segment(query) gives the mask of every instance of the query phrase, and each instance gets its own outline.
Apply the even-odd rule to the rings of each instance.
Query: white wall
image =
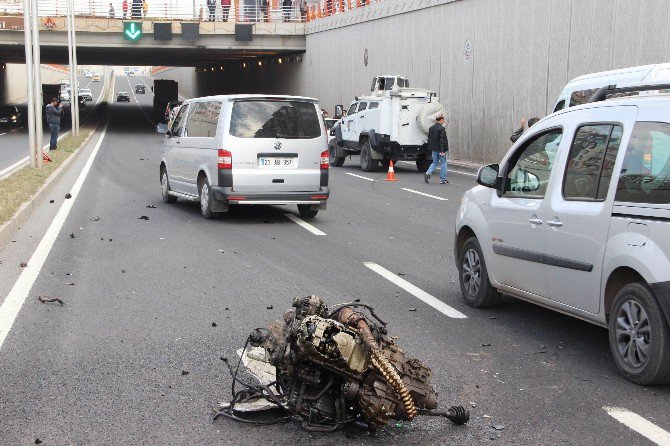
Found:
[[[368,92],[372,77],[379,74],[399,74],[409,76],[412,86],[434,89],[448,105],[450,115],[448,131],[452,157],[482,162],[498,160],[510,146],[509,137],[522,117],[543,116],[552,110],[558,93],[569,79],[585,73],[670,60],[670,1],[663,0],[386,0],[361,9],[312,22],[308,25],[307,52],[301,68],[291,80],[289,88],[291,93],[315,96],[331,114],[335,104],[349,105],[354,96]],[[472,43],[472,60],[464,58],[465,41]],[[363,53],[367,48],[370,62],[365,67]]]
[[[26,68],[24,64],[6,64],[5,68],[0,76],[2,79],[2,92],[0,93],[1,103],[19,104],[26,101],[28,95],[27,91]],[[55,83],[59,83],[60,79],[67,76],[67,72],[56,69],[52,67],[43,65],[41,71],[41,79],[43,84]]]

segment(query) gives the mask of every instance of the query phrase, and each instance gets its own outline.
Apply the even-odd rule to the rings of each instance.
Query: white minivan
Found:
[[[502,293],[535,303],[609,328],[610,347],[618,369],[630,380],[643,385],[670,383],[670,112],[670,95],[658,94],[620,98],[573,107],[552,114],[531,127],[512,147],[500,163],[483,167],[476,178],[479,184],[465,193],[457,216],[455,253],[463,298],[472,307],[490,307],[498,304]]]
[[[329,197],[327,136],[318,101],[312,98],[289,96],[246,95],[226,95],[185,100],[170,127],[164,130],[166,134],[160,166],[160,173],[163,201],[171,203],[179,198],[192,201],[199,201],[202,215],[207,219],[228,210],[230,205],[297,205],[302,218],[314,218],[319,210],[325,209]]]
[[[611,85],[617,85],[618,87],[651,84],[670,81],[670,63],[661,63],[586,74],[575,78],[568,82],[559,95],[553,110],[555,112],[570,107],[587,103],[592,96],[599,88]]]

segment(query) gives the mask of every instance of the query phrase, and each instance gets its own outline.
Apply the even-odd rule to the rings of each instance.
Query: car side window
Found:
[[[186,122],[186,118],[188,111],[190,108],[190,104],[182,105],[173,123],[173,135],[181,137],[186,136],[185,128]]]
[[[560,100],[556,105],[553,111],[554,112],[555,112],[559,111],[563,109],[565,105],[565,100]]]
[[[219,102],[196,102],[193,112],[189,116],[186,125],[186,134],[190,137],[215,137],[216,133],[221,105]]]
[[[511,197],[534,198],[541,198],[545,195],[556,154],[562,135],[562,129],[553,129],[532,138],[520,149],[515,154],[510,163],[505,183],[504,195]]]
[[[367,109],[367,105],[369,105],[365,102],[361,102],[359,105],[358,112],[362,111]]]
[[[627,147],[618,183],[615,201],[642,203],[661,204],[670,204],[670,124],[659,122],[637,122],[634,127]]]
[[[355,103],[351,105],[347,113],[347,115],[352,115],[356,113],[356,108],[358,104],[356,103]]]
[[[369,109],[374,109],[379,107],[379,102],[371,102],[369,105]]]
[[[618,125],[606,124],[599,125],[585,125],[578,128],[570,150],[570,154],[567,162],[563,186],[563,195],[565,199],[582,200],[605,200],[611,178],[613,166],[617,155],[622,133],[622,127]]]

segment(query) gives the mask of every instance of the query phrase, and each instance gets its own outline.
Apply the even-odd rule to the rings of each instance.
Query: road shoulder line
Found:
[[[388,280],[424,302],[445,315],[452,318],[461,319],[467,318],[467,316],[450,306],[405,280],[383,267],[373,262],[364,262],[364,265],[384,278]]]
[[[71,199],[65,200],[58,211],[33,254],[9,293],[0,307],[0,350],[21,308],[29,294],[72,208],[85,181],[105,137],[108,123],[106,123],[93,150],[71,189]]]
[[[373,182],[377,180],[367,177],[363,176],[348,172],[345,172],[346,175],[350,175],[350,176],[365,180]]]
[[[660,446],[670,446],[670,432],[663,429],[652,423],[643,417],[624,408],[610,407],[602,407],[608,414],[621,423]]]
[[[431,198],[442,201],[448,201],[448,199],[446,198],[441,197],[433,195],[407,188],[401,188],[401,190],[419,195]]]

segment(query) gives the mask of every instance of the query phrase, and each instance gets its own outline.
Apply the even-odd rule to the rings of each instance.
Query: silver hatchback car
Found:
[[[231,95],[191,99],[182,104],[177,115],[165,130],[166,136],[160,166],[160,176],[163,200],[174,203],[178,198],[200,202],[201,212],[206,219],[228,210],[231,205],[297,205],[302,218],[314,218],[319,210],[325,209],[329,197],[327,136],[317,99],[293,96]]]
[[[479,184],[464,195],[457,219],[455,253],[463,298],[472,307],[490,307],[496,305],[502,292],[609,328],[610,349],[620,372],[630,380],[645,385],[670,383],[670,113],[670,95],[657,94],[596,102],[554,113],[533,126],[510,150],[501,163],[483,167],[476,178]]]

